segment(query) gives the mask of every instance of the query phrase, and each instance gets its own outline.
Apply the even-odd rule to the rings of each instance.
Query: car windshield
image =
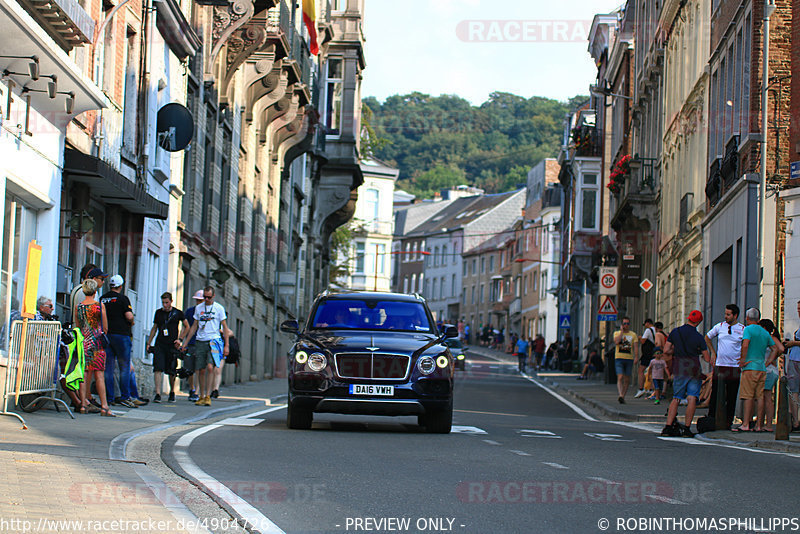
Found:
[[[345,299],[330,299],[319,302],[315,311],[311,325],[311,329],[358,329],[422,332],[431,333],[432,329],[423,304],[418,302]]]
[[[447,346],[451,348],[459,348],[459,349],[463,347],[461,342],[459,339],[453,338],[449,338],[444,341]]]

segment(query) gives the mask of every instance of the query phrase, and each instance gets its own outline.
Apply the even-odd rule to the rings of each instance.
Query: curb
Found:
[[[800,443],[795,443],[780,441],[762,441],[744,442],[727,439],[708,436],[704,434],[696,434],[695,438],[705,442],[714,443],[722,443],[728,445],[747,448],[789,453],[800,454]]]

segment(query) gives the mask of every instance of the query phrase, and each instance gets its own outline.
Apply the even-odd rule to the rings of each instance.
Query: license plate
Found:
[[[351,384],[349,388],[350,394],[357,395],[389,396],[393,396],[394,392],[394,386],[386,385],[375,385]]]

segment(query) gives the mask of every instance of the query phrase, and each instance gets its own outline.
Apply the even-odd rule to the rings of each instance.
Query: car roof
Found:
[[[360,300],[374,301],[385,300],[411,302],[424,302],[423,298],[415,294],[411,294],[384,292],[360,291],[339,291],[335,292],[327,292],[323,293],[317,297],[317,301],[326,300],[351,300],[355,299]]]

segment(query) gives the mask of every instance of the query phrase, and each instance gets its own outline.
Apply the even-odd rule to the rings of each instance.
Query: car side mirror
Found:
[[[450,325],[446,325],[444,328],[444,336],[447,338],[458,338],[459,336],[458,330],[456,326]]]
[[[287,320],[280,324],[279,328],[281,332],[296,334],[300,333],[299,332],[299,323],[295,320]]]

